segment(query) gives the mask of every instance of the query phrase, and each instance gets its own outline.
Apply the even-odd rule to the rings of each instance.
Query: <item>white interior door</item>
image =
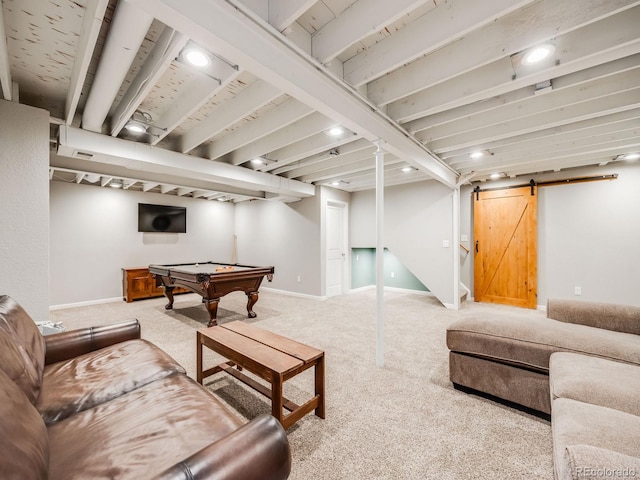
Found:
[[[345,290],[347,258],[346,225],[346,205],[340,204],[328,203],[326,210],[326,296],[333,296],[343,294]]]

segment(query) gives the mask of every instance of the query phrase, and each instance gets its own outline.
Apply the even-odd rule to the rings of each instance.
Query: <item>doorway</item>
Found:
[[[347,204],[343,202],[338,202],[328,201],[325,210],[326,220],[326,270],[326,287],[325,291],[327,297],[341,295],[346,292],[347,272],[347,227],[348,223],[347,212]]]
[[[474,201],[474,253],[474,301],[504,304],[532,309],[537,307],[537,186],[522,187],[473,193]]]

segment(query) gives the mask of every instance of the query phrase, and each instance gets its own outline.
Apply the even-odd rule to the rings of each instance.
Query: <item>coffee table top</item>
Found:
[[[320,350],[263,329],[252,326],[241,321],[235,321],[220,325],[199,330],[198,333],[216,344],[216,350],[226,356],[226,352],[238,354],[276,373],[283,374],[293,371],[310,362],[314,361],[325,353]]]

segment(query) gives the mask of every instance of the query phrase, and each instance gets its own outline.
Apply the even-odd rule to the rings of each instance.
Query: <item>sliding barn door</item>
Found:
[[[474,193],[474,238],[475,242],[474,279],[474,301],[497,303],[529,308],[536,308],[537,302],[537,190],[535,186]]]

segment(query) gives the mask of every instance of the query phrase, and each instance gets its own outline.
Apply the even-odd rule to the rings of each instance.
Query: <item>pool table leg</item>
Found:
[[[217,311],[219,302],[219,298],[215,298],[213,299],[209,299],[205,301],[205,304],[210,316],[210,320],[207,327],[217,326]]]
[[[247,292],[248,302],[247,304],[248,318],[254,318],[258,315],[252,310],[252,308],[258,300],[258,296],[259,296],[257,291],[253,291],[251,292]]]
[[[164,289],[164,293],[166,297],[169,301],[169,303],[165,305],[165,310],[169,310],[173,308],[174,299],[173,292],[174,287],[172,286],[165,286]]]

